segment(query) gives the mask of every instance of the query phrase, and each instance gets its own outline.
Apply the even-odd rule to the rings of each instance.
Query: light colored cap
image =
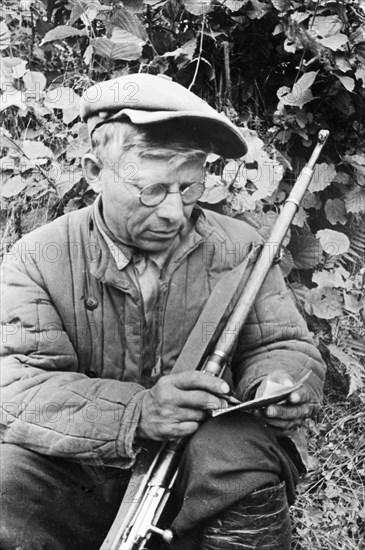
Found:
[[[81,119],[88,123],[90,137],[96,128],[110,121],[126,119],[137,125],[144,125],[176,121],[176,126],[178,133],[202,143],[210,143],[213,148],[213,152],[227,158],[238,158],[247,153],[247,147],[241,131],[224,115],[219,113],[200,98],[184,87],[166,77],[157,76],[146,74],[131,74],[111,80],[98,83],[84,91],[81,102]]]

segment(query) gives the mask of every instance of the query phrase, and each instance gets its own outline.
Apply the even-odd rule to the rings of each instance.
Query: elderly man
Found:
[[[195,370],[169,374],[217,281],[244,259],[250,244],[259,240],[257,233],[245,223],[204,210],[196,205],[204,190],[204,166],[209,152],[232,158],[244,156],[247,148],[239,130],[191,92],[167,79],[142,74],[125,76],[93,86],[84,93],[81,116],[88,124],[92,147],[82,160],[85,178],[99,195],[93,206],[66,215],[29,234],[17,243],[4,262],[4,320],[2,448],[2,509],[0,545],[3,550],[97,550],[112,523],[138,453],[146,440],[167,440],[190,435],[175,493],[179,504],[173,524],[176,548],[229,549],[240,547],[279,550],[290,549],[290,524],[288,510],[302,466],[292,438],[302,420],[318,408],[325,368],[304,324],[287,294],[278,266],[271,269],[239,338],[231,363],[231,385],[243,401],[255,396],[269,378],[289,387],[307,372],[312,372],[304,387],[291,394],[286,403],[272,406],[255,414],[230,413],[208,421],[209,409],[220,407],[230,389],[227,382]]]

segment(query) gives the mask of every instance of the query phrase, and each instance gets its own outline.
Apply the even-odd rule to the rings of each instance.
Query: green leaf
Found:
[[[144,3],[153,7],[158,7],[162,6],[167,3],[168,0],[143,0]]]
[[[5,128],[0,127],[0,137],[1,147],[13,149],[16,149],[16,144],[14,143],[10,134]]]
[[[279,266],[284,277],[288,277],[288,276],[294,267],[294,261],[291,254],[287,249],[283,249],[283,254],[279,263]]]
[[[346,43],[347,45],[348,40],[347,36],[345,34],[339,33],[340,34],[335,34],[335,35],[324,38],[318,40],[320,44],[334,51],[340,50]]]
[[[0,25],[0,51],[7,49],[11,44],[11,35],[9,30],[5,22],[1,20]]]
[[[357,187],[348,193],[345,197],[345,203],[347,211],[354,213],[365,212],[365,188]]]
[[[3,186],[1,195],[5,198],[12,198],[20,193],[26,188],[27,184],[27,180],[20,175],[17,175],[8,179]]]
[[[21,221],[21,229],[23,233],[27,233],[43,225],[47,222],[48,216],[48,211],[47,207],[38,207],[34,210],[32,210],[23,215]]]
[[[365,295],[363,300],[359,299],[357,295],[347,291],[344,295],[344,304],[345,310],[358,315],[360,313],[361,309],[365,307]],[[359,354],[361,353],[365,358],[365,338],[362,342],[358,342],[351,338],[351,342],[354,352]]]
[[[130,34],[140,38],[144,43],[147,41],[148,37],[145,27],[141,23],[137,15],[123,8],[119,8],[114,15],[110,21],[110,26],[119,28],[125,31]]]
[[[236,161],[232,160],[225,165],[222,174],[222,178],[225,183],[229,186],[234,183],[236,187],[241,188],[239,187],[244,187],[247,182],[247,174],[245,170],[243,165]]]
[[[350,273],[345,269],[341,266],[331,270],[323,270],[314,272],[312,278],[312,282],[318,285],[318,287],[329,287],[349,289],[353,286],[350,280]]]
[[[268,11],[270,11],[270,7],[264,3],[259,1],[260,0],[250,0],[250,2],[249,6],[246,11],[247,17],[252,20],[256,19],[260,19],[265,16]]]
[[[347,90],[351,92],[354,90],[355,86],[355,80],[351,77],[337,74],[336,72],[335,74],[336,76],[341,83]]]
[[[113,33],[112,37],[118,39],[118,43],[106,38],[100,38],[92,39],[90,42],[94,49],[94,53],[103,57],[114,59],[135,60],[139,58],[142,52],[142,47],[143,43],[140,38],[134,36],[120,29],[116,29]]]
[[[222,201],[226,198],[228,192],[228,188],[222,181],[220,177],[212,174],[208,174],[205,181],[206,187],[203,196],[198,200],[206,203],[214,204],[218,203]]]
[[[28,62],[25,60],[19,60],[19,63],[18,63],[12,67],[12,74],[13,78],[18,79],[23,77],[26,72],[26,66]]]
[[[303,207],[301,206],[300,206],[292,222],[293,224],[299,227],[303,227],[307,218],[307,214]]]
[[[319,197],[319,196],[309,191],[306,191],[304,196],[301,202],[302,207],[306,209],[314,208],[318,210],[322,207],[322,202]]]
[[[79,109],[80,101],[80,96],[77,95],[72,88],[68,87],[59,87],[48,90],[45,95],[44,105],[51,109]]]
[[[247,190],[243,188],[239,192],[232,195],[227,195],[227,200],[231,208],[233,213],[237,213],[239,214],[243,212],[255,210],[256,206],[256,202],[252,199],[251,195],[247,191]]]
[[[57,40],[61,40],[72,37],[81,36],[88,36],[88,33],[86,29],[77,29],[68,25],[60,25],[46,33],[46,34],[40,44],[42,46],[47,43]]]
[[[359,45],[365,42],[365,30],[364,25],[360,25],[355,31],[350,34],[350,39],[351,43],[355,45]]]
[[[357,67],[355,74],[356,78],[357,79],[362,81],[362,87],[365,88],[365,65],[359,65],[361,66]]]
[[[335,198],[337,199],[328,199],[325,204],[324,210],[327,218],[329,222],[333,225],[339,223],[343,225],[347,222],[347,213],[345,203],[341,199]]]
[[[339,53],[335,56],[336,66],[341,72],[345,73],[352,70],[352,68],[348,60],[347,59],[344,54]]]
[[[330,185],[336,176],[336,172],[334,164],[320,163],[322,164],[316,164],[311,181],[309,185],[308,190],[313,193],[321,191]]]
[[[218,0],[220,4],[227,8],[233,12],[237,12],[239,10],[245,5],[248,3],[248,0]]]
[[[27,96],[30,94],[34,95],[38,99],[40,98],[41,94],[45,88],[47,83],[46,76],[45,78],[44,74],[38,71],[27,71],[23,77],[23,81],[25,85],[27,92]]]
[[[364,175],[365,175],[365,152],[361,153],[363,154],[345,155],[343,156],[343,160],[348,163]]]
[[[111,59],[135,60],[139,58],[142,53],[142,48],[144,44],[144,40],[139,37],[124,30],[119,28],[114,28],[112,33],[111,40],[116,44],[113,48]]]
[[[264,146],[264,142],[259,138],[256,131],[245,127],[239,129],[245,140],[247,145],[247,152],[244,158],[245,163],[253,163],[256,161],[256,157],[262,150]]]
[[[72,8],[69,20],[69,24],[72,25],[84,14],[87,8],[88,3],[87,0],[71,0]]]
[[[1,94],[0,99],[0,112],[10,107],[14,106],[24,111],[28,108],[24,101],[24,94],[20,91],[15,88],[11,85],[7,85],[5,90],[3,94]]]
[[[343,301],[341,292],[330,287],[313,288],[307,293],[305,304],[305,309],[308,314],[317,316],[322,319],[332,319],[343,314]]]
[[[16,168],[15,161],[14,157],[10,156],[11,155],[7,155],[0,158],[0,171],[3,172],[8,172],[6,171],[13,172]],[[3,140],[3,136],[1,136],[1,143]]]
[[[257,189],[252,195],[253,200],[257,201],[270,196],[277,188],[279,183],[282,179],[284,171],[283,166],[277,161],[270,158],[266,151],[262,150],[256,155],[256,167],[252,169],[246,169],[243,165],[242,172],[246,172],[246,176],[247,180],[251,181]]]
[[[48,158],[53,159],[54,155],[52,151],[41,142],[37,141],[25,140],[27,141],[20,142],[19,145],[25,155],[31,159],[44,158]]]
[[[123,0],[123,4],[125,9],[126,9],[132,13],[139,13],[143,12],[144,8],[144,4],[143,0]]]
[[[291,1],[289,0],[271,0],[271,2],[275,9],[281,12],[283,12],[289,9],[291,4]]]
[[[14,80],[12,69],[14,65],[14,58],[7,57],[0,57],[0,89],[5,91],[11,86],[13,86]],[[21,58],[15,58],[17,60],[21,61]]]
[[[321,244],[323,251],[330,255],[340,255],[344,253],[348,250],[350,246],[350,242],[348,237],[344,233],[336,231],[329,229],[325,229],[317,231],[316,236],[319,240]]]
[[[85,153],[89,151],[90,147],[90,144],[88,128],[86,123],[82,123],[79,128],[77,138],[72,141],[67,148],[66,155],[67,159],[69,160],[77,158],[81,158]]]
[[[313,98],[312,91],[311,93],[310,87],[314,82],[318,71],[311,71],[302,75],[302,77],[296,82],[291,90],[286,86],[281,87],[277,92],[277,96],[282,104],[292,106],[296,106],[302,108],[304,104],[310,102]]]
[[[214,6],[212,0],[198,0],[200,1],[192,0],[184,0],[184,5],[186,10],[190,13],[194,15],[202,15],[210,12],[214,10]]]
[[[81,16],[81,20],[84,24],[86,27],[90,27],[91,24],[97,17],[102,10],[102,5],[97,1],[99,0],[93,0],[87,6],[86,10],[84,12]]]
[[[65,124],[69,124],[72,122],[79,116],[80,112],[78,107],[72,107],[63,110],[63,114],[62,119]]]
[[[322,251],[320,243],[315,237],[314,235],[308,232],[309,233],[293,234],[288,248],[293,257],[295,269],[310,269],[317,265],[321,259]]]
[[[64,197],[74,186],[78,184],[83,175],[81,170],[70,170],[62,172],[60,176],[55,182],[57,193],[60,198]]]
[[[330,344],[328,347],[329,352],[337,359],[343,364],[350,379],[350,385],[349,389],[348,396],[352,395],[353,393],[364,386],[363,379],[365,375],[365,367],[358,361],[346,353],[334,344]]]
[[[104,38],[96,38],[90,40],[90,45],[92,46],[94,54],[102,56],[102,57],[111,58],[112,52],[115,45],[110,39]]]
[[[347,172],[339,171],[336,175],[333,181],[344,185],[348,185],[352,184],[352,180],[350,176]]]
[[[311,31],[315,33],[322,38],[338,34],[342,28],[342,23],[340,19],[337,15],[332,15],[328,16],[316,16],[311,18],[309,24]]]

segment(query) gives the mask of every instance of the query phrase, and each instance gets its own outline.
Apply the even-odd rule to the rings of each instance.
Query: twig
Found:
[[[203,41],[205,25],[205,12],[203,15],[202,22],[201,35],[200,39],[199,54],[198,56],[196,65],[195,70],[192,81],[187,89],[191,90],[195,83],[199,69],[200,64],[201,60],[203,45]]]
[[[232,101],[232,88],[231,79],[230,66],[229,47],[229,43],[226,41],[223,42],[224,60],[225,77],[226,83],[226,96],[231,103]]]
[[[11,137],[7,136],[6,135],[7,138],[12,144],[17,151],[28,160],[31,162],[33,161]],[[57,188],[53,182],[49,177],[45,171],[36,163],[35,166],[39,171],[45,178],[51,186],[53,188],[57,191]]]

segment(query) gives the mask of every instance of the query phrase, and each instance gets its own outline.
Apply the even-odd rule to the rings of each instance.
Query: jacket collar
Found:
[[[90,267],[90,271],[97,279],[127,291],[131,289],[131,280],[126,273],[125,269],[130,263],[134,255],[139,253],[138,250],[116,242],[106,226],[101,214],[101,196],[99,195],[95,201],[90,211],[89,228],[92,235],[92,240],[96,241],[95,249],[99,252],[93,255]],[[166,275],[170,276],[181,263],[185,257],[207,239],[214,229],[207,222],[204,212],[200,207],[196,206],[193,211],[192,216],[192,228],[180,241],[173,253],[166,268]]]

